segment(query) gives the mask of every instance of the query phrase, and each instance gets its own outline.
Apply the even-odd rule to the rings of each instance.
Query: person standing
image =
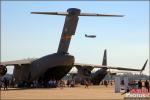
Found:
[[[6,77],[5,76],[3,81],[4,83],[4,90],[7,90],[8,85],[8,81]]]
[[[87,80],[85,80],[85,88],[88,88],[89,84]]]
[[[67,84],[66,84],[69,88],[70,84],[70,80],[67,80]]]
[[[142,83],[140,79],[138,82],[138,88],[141,89],[142,89]]]
[[[104,80],[104,85],[107,87],[108,84],[106,80]]]
[[[63,89],[64,85],[64,81],[62,80],[59,81],[60,89]]]
[[[149,93],[149,87],[150,89],[149,84],[149,83],[146,79],[145,83],[145,87],[148,91]]]
[[[74,87],[74,84],[75,86],[74,80],[71,80],[70,87]]]
[[[2,82],[0,78],[0,92],[2,87]]]

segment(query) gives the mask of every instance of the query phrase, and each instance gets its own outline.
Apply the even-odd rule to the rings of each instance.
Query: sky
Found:
[[[103,51],[107,48],[108,60],[108,65],[111,66],[127,67],[132,68],[141,68],[146,60],[149,59],[149,1],[69,1],[21,1],[2,1],[1,4],[1,61],[6,61],[23,59],[28,58],[39,58],[43,56],[57,52],[57,50],[62,30],[65,18],[65,16],[36,15],[29,12],[41,11],[45,12],[52,11],[60,11],[64,12],[69,8],[77,8],[81,9],[81,12],[101,13],[112,14],[117,14],[126,15],[123,17],[80,17],[79,20],[75,35],[72,38],[69,49],[69,53],[75,57],[75,63],[98,64],[102,64]],[[95,39],[85,38],[84,34],[93,34],[97,36]],[[149,61],[144,74],[149,74]],[[12,71],[11,66],[8,71]]]

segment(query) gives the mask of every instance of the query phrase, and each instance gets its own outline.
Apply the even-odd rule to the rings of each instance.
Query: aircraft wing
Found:
[[[16,60],[12,61],[0,62],[0,77],[5,75],[7,72],[7,68],[5,67],[9,66],[11,66],[15,65],[13,66],[18,65],[31,64],[31,62],[35,60],[36,59],[25,59],[21,60]]]
[[[75,63],[74,65],[78,70],[79,66],[80,68],[83,67],[81,68],[86,68],[90,70],[92,70],[96,67],[93,67],[96,65],[91,64],[87,64],[79,63]]]
[[[110,69],[125,70],[130,71],[141,71],[142,72],[145,68],[147,64],[148,60],[148,58],[141,69],[135,69],[138,67],[134,68],[128,68],[118,67],[106,66],[107,67]]]
[[[141,71],[141,69],[125,68],[121,67],[109,66],[98,65],[90,64],[85,64],[77,63],[73,66],[79,67],[83,67],[92,69],[97,68],[105,68],[112,69],[123,70],[136,71]]]
[[[101,66],[103,67],[99,66],[94,66],[94,68],[106,68],[107,67],[109,69],[114,69],[121,70],[134,71],[141,71],[143,69],[139,69],[129,68],[118,67],[112,66]]]
[[[34,60],[36,59],[24,59],[22,60],[17,60],[11,61],[1,62],[0,65],[5,66],[17,65],[28,64],[29,64]]]
[[[145,68],[148,61],[148,59],[147,59],[142,68],[143,69],[137,69],[137,67],[135,68],[126,68],[113,66],[107,66],[101,65],[87,64],[75,63],[74,66],[78,66],[77,67],[79,66],[82,67],[91,68],[89,69],[98,68],[102,68],[115,69],[120,70],[133,71],[143,71]]]

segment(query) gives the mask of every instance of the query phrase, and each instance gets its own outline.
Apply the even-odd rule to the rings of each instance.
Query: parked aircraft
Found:
[[[81,13],[81,10],[76,8],[70,8],[66,11],[68,12],[32,12],[32,14],[38,14],[55,15],[59,15],[66,16],[66,17],[62,33],[58,48],[57,52],[53,54],[47,55],[43,57],[37,59],[33,59],[19,60],[13,61],[1,62],[0,70],[0,74],[1,76],[5,75],[7,71],[6,66],[8,66],[13,65],[14,67],[13,75],[15,79],[15,83],[27,82],[31,82],[35,80],[40,80],[47,81],[51,79],[54,79],[59,80],[67,74],[74,65],[77,66],[84,66],[84,65],[77,64],[73,63],[75,62],[75,60],[74,56],[69,54],[68,51],[72,35],[75,35],[75,33],[77,25],[79,18],[79,16],[96,16],[115,17],[123,17],[123,15],[115,15],[105,14],[87,13]],[[94,74],[95,79],[97,80],[98,77],[102,74],[106,74],[106,70],[109,69],[105,66],[103,66],[102,69]],[[93,66],[96,67],[102,67],[100,66]],[[89,66],[90,65],[85,65],[85,66]],[[99,74],[100,72],[101,74]]]
[[[95,35],[89,35],[85,34],[85,37],[90,38],[95,38],[97,36]]]
[[[6,72],[6,66],[12,65],[16,66],[14,68],[14,72],[13,72],[15,79],[17,83],[24,81],[31,81],[39,79],[46,80],[46,81],[52,78],[55,78],[56,80],[60,80],[61,78],[67,74],[74,65],[74,56],[69,54],[68,51],[72,35],[75,35],[75,33],[77,25],[79,18],[78,16],[102,16],[111,17],[109,16],[116,17],[122,17],[122,15],[113,15],[105,14],[87,13],[81,13],[81,10],[76,8],[70,8],[66,11],[68,12],[32,12],[32,14],[37,14],[56,15],[61,15],[66,16],[66,17],[62,33],[58,48],[57,53],[51,54],[35,60],[22,60],[3,62],[1,64],[1,75],[4,75]]]
[[[104,78],[108,73],[110,74],[114,74],[116,73],[112,73],[108,70],[111,69],[121,70],[132,71],[137,71],[141,73],[145,68],[148,61],[148,59],[147,59],[142,68],[143,69],[136,69],[137,67],[135,69],[129,68],[125,68],[113,66],[107,66],[107,52],[105,49],[103,57],[102,65],[97,65],[87,64],[75,63],[75,65],[78,71],[76,77],[77,80],[81,81],[86,79],[91,81],[93,84],[94,85],[99,85],[99,84]],[[92,73],[92,70],[95,68],[102,68],[98,70],[96,72]]]

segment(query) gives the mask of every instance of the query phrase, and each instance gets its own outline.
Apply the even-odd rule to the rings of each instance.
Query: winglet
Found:
[[[105,48],[104,52],[102,65],[107,66],[107,50]]]
[[[141,70],[142,72],[144,70],[147,64],[148,60],[149,59],[147,59],[143,66]]]

